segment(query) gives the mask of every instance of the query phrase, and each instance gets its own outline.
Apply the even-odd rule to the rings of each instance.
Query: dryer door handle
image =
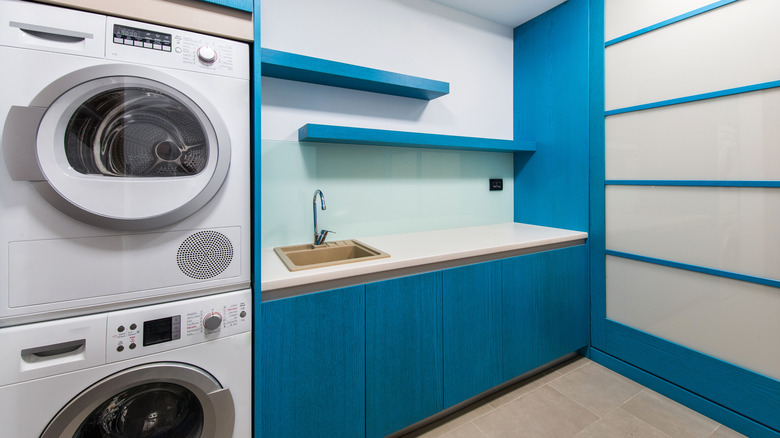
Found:
[[[85,40],[94,38],[93,34],[71,30],[18,22],[12,21],[8,25],[18,28],[24,32],[39,38],[57,42],[70,43],[77,43]]]
[[[4,156],[8,172],[14,181],[42,181],[46,180],[40,168],[37,157],[37,135],[38,127],[47,109],[43,107],[32,107],[12,106],[5,122],[2,139]]]

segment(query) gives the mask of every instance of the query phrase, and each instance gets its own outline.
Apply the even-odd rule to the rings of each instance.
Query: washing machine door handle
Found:
[[[46,181],[38,161],[36,147],[38,127],[47,109],[43,107],[12,106],[5,122],[2,139],[4,157],[8,171],[12,179],[16,181]]]
[[[206,437],[223,438],[233,438],[233,426],[235,422],[235,410],[233,398],[228,388],[221,388],[208,394],[212,409],[204,410],[204,426],[211,426],[211,430],[204,430],[202,436]]]

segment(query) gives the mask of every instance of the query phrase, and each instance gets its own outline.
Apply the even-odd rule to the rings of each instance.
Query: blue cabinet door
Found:
[[[587,247],[583,245],[574,247],[538,253],[502,260],[502,314],[504,343],[503,350],[503,380],[509,380],[535,368],[588,345],[589,341],[589,302],[587,268]]]
[[[448,408],[497,385],[502,383],[501,290],[501,262],[490,262],[456,268],[443,271],[443,311],[444,407]]]
[[[427,274],[407,277],[366,285],[366,424],[368,437],[383,437],[443,410],[442,372],[441,271]]]
[[[262,303],[262,354],[260,363],[262,392],[262,417],[259,429],[263,438],[282,437],[359,437],[365,435],[365,286],[358,286]]]

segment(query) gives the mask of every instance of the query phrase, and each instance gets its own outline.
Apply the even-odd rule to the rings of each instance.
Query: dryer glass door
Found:
[[[123,230],[143,230],[161,227],[184,219],[208,203],[220,190],[230,168],[231,145],[228,131],[219,114],[206,96],[179,79],[161,72],[137,66],[101,65],[80,70],[62,77],[40,92],[28,107],[12,107],[3,134],[4,153],[14,180],[28,180],[50,204],[77,220],[102,227]]]
[[[203,125],[193,112],[176,99],[158,90],[134,87],[109,90],[95,95],[79,106],[70,119],[66,129],[65,152],[69,165],[78,173],[118,177],[160,177],[165,178],[194,175],[204,170],[209,158],[208,138]]]

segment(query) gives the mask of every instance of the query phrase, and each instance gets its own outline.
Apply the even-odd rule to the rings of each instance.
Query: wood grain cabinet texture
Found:
[[[444,382],[444,404],[446,409],[456,404],[502,383],[501,363],[502,359],[501,312],[501,262],[487,262],[443,271],[443,280]]]
[[[572,247],[501,260],[502,284],[503,381],[514,378],[567,354],[587,346],[589,342],[589,302],[587,260],[587,246]]]
[[[441,271],[374,283],[366,285],[366,393],[367,437],[383,437],[435,414],[443,409],[442,390],[442,331],[441,316],[442,292]]]
[[[527,255],[263,303],[262,310],[262,419],[260,428],[264,438],[299,436],[354,436],[381,437],[391,434],[540,366],[589,345],[589,303],[587,279],[587,246],[579,246]]]
[[[283,437],[359,437],[365,435],[365,286],[358,286],[261,303],[263,343],[260,369],[262,378],[262,417],[260,425],[262,438]]]

